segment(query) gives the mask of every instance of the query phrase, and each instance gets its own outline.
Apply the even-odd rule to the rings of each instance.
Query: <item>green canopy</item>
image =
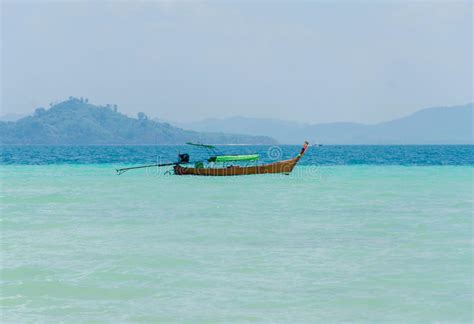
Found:
[[[227,155],[210,157],[208,160],[210,162],[221,162],[240,161],[251,161],[260,159],[258,154],[253,154],[251,155]]]

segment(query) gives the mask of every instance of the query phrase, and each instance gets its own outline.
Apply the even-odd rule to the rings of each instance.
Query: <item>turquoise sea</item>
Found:
[[[1,267],[1,322],[6,323],[41,322],[327,322],[446,322],[469,323],[473,321],[473,196],[474,146],[336,146],[311,148],[291,175],[269,175],[215,178],[163,175],[163,170],[149,169],[133,171],[117,176],[114,169],[121,166],[174,160],[177,152],[190,151],[192,160],[206,155],[196,149],[173,146],[33,147],[2,147],[0,163]],[[293,156],[300,147],[231,146],[218,148],[224,153],[260,152],[264,161]]]

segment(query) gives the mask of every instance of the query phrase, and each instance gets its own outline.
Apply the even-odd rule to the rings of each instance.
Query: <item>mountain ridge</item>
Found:
[[[137,119],[129,117],[118,112],[116,106],[99,106],[91,104],[81,99],[71,97],[70,99],[54,105],[50,109],[38,108],[32,116],[28,116],[13,122],[6,122],[0,121],[0,143],[14,145],[34,144],[55,145],[91,145],[128,144],[132,145],[143,144],[183,144],[189,141],[202,142],[216,144],[276,144],[275,140],[266,136],[257,136],[237,134],[226,134],[219,132],[200,132],[179,128],[166,123],[159,123],[150,119],[143,113],[139,113]]]
[[[313,142],[328,144],[382,144],[474,144],[472,133],[474,103],[469,103],[461,106],[424,108],[409,115],[391,120],[374,124],[369,124],[346,122],[340,122],[312,124],[268,118],[252,118],[237,116],[221,119],[208,119],[193,123],[176,123],[182,127],[190,129],[203,131],[211,129],[217,131],[232,131],[254,135],[263,133],[274,138],[279,142],[285,144],[299,144],[302,139],[308,139]]]

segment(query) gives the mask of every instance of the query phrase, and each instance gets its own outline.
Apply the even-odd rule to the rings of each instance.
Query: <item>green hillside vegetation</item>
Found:
[[[265,136],[256,136],[192,131],[172,126],[167,123],[162,123],[151,120],[143,113],[139,113],[137,118],[131,118],[118,112],[116,106],[98,106],[91,104],[86,100],[71,97],[69,100],[53,105],[50,109],[38,108],[32,116],[26,117],[14,122],[0,122],[0,138],[2,144],[33,144],[56,145],[98,145],[121,144],[182,144],[188,141],[217,144],[274,144],[275,140]]]

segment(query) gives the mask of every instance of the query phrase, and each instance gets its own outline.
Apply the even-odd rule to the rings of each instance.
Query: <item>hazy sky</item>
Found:
[[[424,107],[463,104],[472,101],[473,49],[473,7],[471,2],[441,1],[375,1],[239,2],[235,1],[193,2],[51,2],[40,3],[3,1],[1,9],[2,71],[1,113],[30,113],[33,109],[70,96],[83,96],[97,104],[118,103],[119,110],[130,115],[142,110],[150,116],[170,120],[188,121],[211,117],[243,116],[280,118],[313,122],[344,121],[375,122],[405,115]]]

